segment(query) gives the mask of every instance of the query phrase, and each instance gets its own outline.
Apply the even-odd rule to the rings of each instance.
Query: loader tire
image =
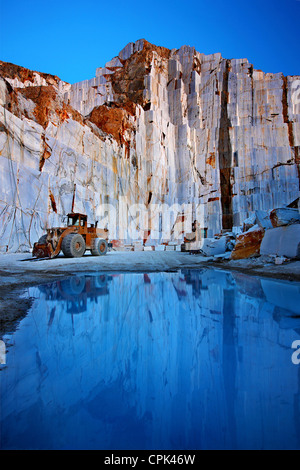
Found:
[[[93,246],[91,250],[92,255],[95,256],[101,256],[106,254],[108,250],[108,245],[107,241],[103,239],[95,238],[93,241]]]
[[[77,258],[82,257],[86,250],[86,246],[84,238],[79,234],[69,234],[63,239],[62,244],[62,250],[65,256],[71,258]]]
[[[81,276],[75,276],[70,279],[60,281],[60,285],[61,291],[65,294],[70,296],[79,295],[84,291],[86,284],[85,278]]]
[[[102,289],[107,286],[108,280],[106,275],[99,275],[101,276],[97,276],[94,278],[95,286],[98,289]]]

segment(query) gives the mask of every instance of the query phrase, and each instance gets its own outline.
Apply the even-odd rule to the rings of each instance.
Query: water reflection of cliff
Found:
[[[268,302],[275,307],[274,312],[274,317],[276,321],[281,322],[281,327],[296,329],[300,328],[300,284],[287,281],[282,281],[271,279],[263,279],[237,272],[232,273],[227,273],[227,288],[237,290],[241,295],[245,295],[248,298],[254,298],[261,301]],[[197,298],[201,298],[201,293],[208,290],[208,279],[206,275],[201,277],[198,270],[183,270],[182,272],[186,285],[191,285],[193,294]],[[179,300],[187,294],[185,290],[177,291]],[[211,313],[222,313],[220,312],[215,312],[211,309]],[[208,269],[204,269],[200,271],[203,273]]]
[[[8,360],[2,383],[2,416],[3,442],[5,447],[75,448],[133,449],[286,448],[299,448],[299,408],[300,400],[298,371],[291,361],[291,343],[298,338],[300,294],[300,284],[259,279],[241,274],[206,269],[201,271],[185,270],[175,273],[131,274],[98,277],[93,275],[70,279],[31,290],[30,295],[38,298],[28,316],[15,336],[14,354]],[[16,373],[21,362],[20,375]]]

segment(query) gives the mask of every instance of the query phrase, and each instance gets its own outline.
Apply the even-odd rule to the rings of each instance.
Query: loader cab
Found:
[[[77,213],[71,213],[69,214],[68,215],[68,220],[67,224],[69,228],[71,226],[86,227],[87,225],[87,216],[83,214]]]

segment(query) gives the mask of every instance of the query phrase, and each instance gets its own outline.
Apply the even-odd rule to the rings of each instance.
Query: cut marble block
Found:
[[[144,246],[136,245],[134,247],[134,251],[140,251],[138,252],[144,251]]]
[[[201,250],[208,256],[214,256],[220,254],[222,254],[226,252],[226,237],[222,237],[219,239],[213,239],[209,238],[202,240],[201,245]]]
[[[201,248],[202,250],[203,242],[197,241],[195,242],[193,242],[185,243],[185,251],[199,251]]]
[[[261,255],[271,255],[284,256],[290,258],[300,258],[300,224],[295,224],[288,226],[284,226],[272,229],[266,231],[261,245],[260,251]]]
[[[282,226],[290,225],[296,223],[300,224],[300,214],[297,209],[287,208],[278,208],[280,209],[275,209],[271,211],[270,217],[272,224],[274,228]]]
[[[265,211],[256,211],[256,222],[259,226],[265,230],[273,228],[272,223],[270,219],[270,215],[269,212]]]
[[[166,246],[164,245],[159,245],[155,246],[155,251],[166,251]]]

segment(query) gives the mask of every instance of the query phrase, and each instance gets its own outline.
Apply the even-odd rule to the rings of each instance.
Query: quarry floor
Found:
[[[257,258],[237,261],[208,258],[200,255],[180,252],[122,252],[112,251],[101,257],[94,257],[88,254],[79,259],[69,259],[62,256],[52,260],[31,261],[31,253],[5,254],[0,254],[0,339],[5,333],[14,331],[18,323],[26,314],[31,305],[31,300],[20,296],[26,287],[45,283],[81,273],[96,272],[148,272],[161,272],[176,271],[182,269],[195,269],[205,267],[238,271],[248,274],[294,281],[300,281],[300,261],[294,261],[277,266],[272,263],[266,263],[265,259]]]

